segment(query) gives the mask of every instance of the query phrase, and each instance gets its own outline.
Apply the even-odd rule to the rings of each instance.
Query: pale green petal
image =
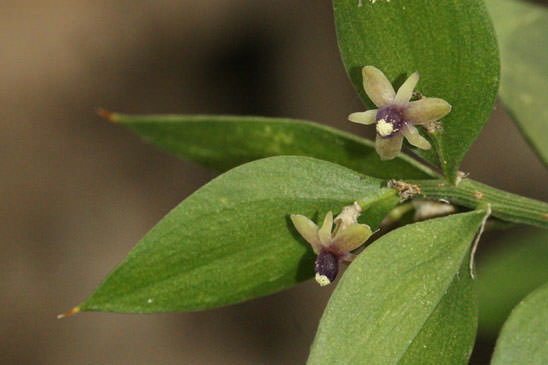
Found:
[[[403,112],[404,119],[413,123],[414,124],[423,124],[441,119],[451,111],[451,105],[444,100],[439,98],[423,98],[423,99],[409,103],[408,107]]]
[[[376,137],[376,141],[375,145],[377,153],[378,153],[382,160],[389,160],[394,158],[398,155],[401,150],[403,141],[403,137],[399,132],[392,137],[388,138],[383,138],[378,135]]]
[[[348,116],[348,120],[352,122],[368,125],[375,123],[376,119],[376,115],[378,111],[377,109],[372,109],[374,110],[370,110],[363,112],[359,112],[353,113]]]
[[[321,246],[318,235],[318,228],[315,223],[306,217],[302,215],[291,215],[290,217],[296,229],[301,235],[312,247],[315,253],[319,253]]]
[[[353,224],[346,228],[347,229],[342,230],[336,235],[330,248],[342,254],[353,250],[357,248],[363,244],[372,234],[372,232],[369,226],[364,224]]]
[[[363,82],[363,86],[366,93],[373,103],[379,108],[393,103],[394,98],[396,94],[391,84],[382,71],[373,66],[365,66],[362,70]]]
[[[399,89],[394,100],[394,104],[396,104],[400,106],[404,106],[408,104],[413,94],[413,92],[419,80],[419,74],[420,73],[416,72],[409,76],[409,77]]]
[[[410,144],[421,149],[426,150],[430,149],[431,145],[428,140],[421,136],[417,128],[410,124],[408,124],[402,128],[401,132],[406,139],[407,139]]]
[[[322,227],[319,229],[318,234],[320,243],[324,246],[328,246],[330,244],[331,240],[331,234],[333,223],[333,215],[331,211],[330,211],[326,214]]]

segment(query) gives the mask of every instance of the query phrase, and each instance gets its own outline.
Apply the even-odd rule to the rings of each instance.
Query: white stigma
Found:
[[[321,286],[325,286],[330,284],[331,282],[328,277],[324,275],[320,275],[319,273],[316,273],[315,279],[318,283]]]
[[[394,132],[394,128],[393,124],[388,122],[387,123],[385,119],[381,119],[377,121],[376,129],[380,136],[384,137],[388,136]]]

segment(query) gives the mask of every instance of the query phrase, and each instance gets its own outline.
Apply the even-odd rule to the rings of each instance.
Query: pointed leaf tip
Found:
[[[102,108],[97,108],[96,112],[98,116],[99,116],[110,121],[116,121],[116,115],[115,113]]]
[[[77,306],[64,313],[57,315],[57,319],[59,319],[66,318],[66,317],[74,315],[80,312],[80,306]]]

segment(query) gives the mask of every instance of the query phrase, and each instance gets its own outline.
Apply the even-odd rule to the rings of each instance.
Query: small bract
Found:
[[[357,218],[361,210],[356,213],[352,211],[352,206],[346,208],[334,219],[331,211],[326,215],[321,228],[305,216],[301,215],[291,215],[291,219],[296,229],[311,246],[317,256],[315,264],[315,279],[322,286],[328,285],[337,277],[340,261],[351,262],[355,256],[350,252],[363,244],[372,234],[370,227],[367,225],[357,223]],[[335,229],[332,231],[334,220],[335,222]]]
[[[451,111],[451,105],[442,99],[426,97],[416,101],[410,102],[415,87],[419,80],[418,72],[413,73],[396,92],[382,71],[373,66],[365,66],[362,71],[363,79],[363,86],[366,93],[371,100],[379,109],[365,111],[350,114],[348,118],[352,122],[369,125],[376,124],[376,149],[382,160],[394,159],[401,150],[404,136],[410,144],[421,149],[430,149],[431,145],[425,138],[420,135],[415,125],[426,125],[441,119]]]

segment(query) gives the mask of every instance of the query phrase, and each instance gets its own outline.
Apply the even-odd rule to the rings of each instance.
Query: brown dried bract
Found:
[[[389,188],[393,188],[397,190],[400,197],[400,201],[402,202],[416,195],[423,195],[421,188],[418,185],[414,184],[407,183],[403,181],[393,179],[388,182],[387,187]]]
[[[435,134],[442,131],[442,126],[441,122],[437,121],[433,121],[424,125],[428,134]]]
[[[458,171],[457,174],[455,184],[455,186],[458,186],[464,179],[468,178],[469,174],[468,172]]]
[[[474,194],[474,198],[477,200],[482,200],[484,198],[484,194],[483,193],[479,191],[475,191]]]
[[[424,98],[424,96],[421,92],[417,91],[414,91],[413,93],[413,97],[417,98],[419,100]]]

